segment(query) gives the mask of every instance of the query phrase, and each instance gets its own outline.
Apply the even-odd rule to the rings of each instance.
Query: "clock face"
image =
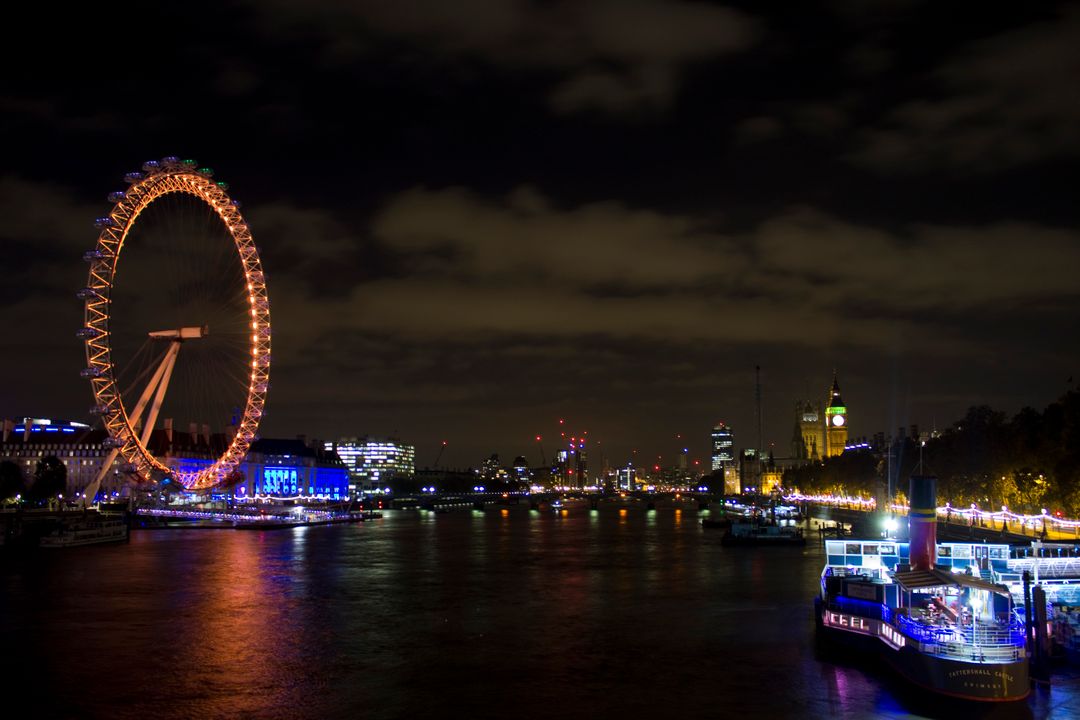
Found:
[[[844,425],[845,421],[845,416],[837,414],[832,417],[832,424],[836,427],[840,427]]]

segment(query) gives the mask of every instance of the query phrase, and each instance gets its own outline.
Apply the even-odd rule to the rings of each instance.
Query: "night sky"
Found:
[[[788,455],[797,399],[823,400],[836,369],[855,437],[910,424],[948,426],[976,403],[1007,411],[1046,406],[1080,379],[1080,212],[1080,5],[1059,3],[823,2],[777,13],[760,4],[602,0],[592,2],[255,0],[59,7],[25,2],[5,10],[4,80],[0,87],[3,335],[0,413],[85,420],[91,398],[76,330],[82,322],[83,253],[97,242],[92,220],[110,209],[104,197],[145,161],[175,154],[211,165],[243,204],[268,274],[275,335],[265,437],[395,434],[417,445],[419,465],[433,462],[440,440],[450,441],[442,464],[473,465],[492,452],[539,461],[534,437],[541,432],[550,459],[560,419],[594,439],[590,464],[670,456],[681,446],[704,459],[709,428],[720,419],[734,426],[738,445],[755,445],[754,367],[762,366],[765,441]]]

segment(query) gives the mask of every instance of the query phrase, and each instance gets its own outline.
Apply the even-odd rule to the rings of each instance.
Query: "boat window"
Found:
[[[971,550],[970,546],[966,545],[956,545],[953,549],[953,553],[954,557],[959,558],[971,558]]]
[[[861,545],[857,543],[847,543],[846,546],[846,554],[861,554]]]
[[[879,553],[879,549],[877,545],[867,544],[863,546],[863,555],[876,555]]]
[[[938,551],[938,557],[951,557],[951,553],[952,549],[951,546],[939,546]]]
[[[880,548],[880,553],[883,555],[896,555],[896,549],[894,545],[887,544],[883,544],[879,546]]]

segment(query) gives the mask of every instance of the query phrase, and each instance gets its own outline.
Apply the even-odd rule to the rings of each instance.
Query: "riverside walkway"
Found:
[[[938,521],[950,535],[966,535],[982,537],[995,536],[1051,542],[1080,543],[1080,521],[1061,517],[1046,512],[1036,515],[1025,515],[1012,512],[1005,508],[993,513],[976,507],[958,508],[948,504],[937,508]],[[793,494],[785,497],[785,501],[816,507],[819,514],[826,511],[841,511],[845,522],[855,522],[857,518],[877,512],[877,502],[872,498]],[[902,517],[908,515],[908,506],[894,502],[887,510],[888,515]]]

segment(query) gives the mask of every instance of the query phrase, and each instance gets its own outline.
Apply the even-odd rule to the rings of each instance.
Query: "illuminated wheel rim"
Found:
[[[241,215],[238,204],[229,198],[225,183],[212,181],[210,169],[196,167],[195,161],[171,158],[145,163],[142,173],[129,173],[125,178],[131,185],[129,189],[109,196],[115,203],[109,214],[96,221],[101,230],[96,247],[84,256],[90,265],[87,287],[80,294],[85,300],[84,328],[78,333],[85,341],[87,367],[82,374],[90,380],[95,400],[94,413],[101,416],[108,435],[107,444],[116,449],[123,460],[122,469],[137,482],[147,482],[155,472],[172,477],[190,490],[207,490],[230,480],[246,456],[262,418],[268,387],[271,341],[269,304],[264,272],[248,226]],[[250,319],[248,340],[250,364],[245,405],[233,436],[223,453],[204,469],[190,472],[173,469],[163,463],[143,444],[130,419],[115,377],[109,331],[111,294],[123,246],[139,215],[157,200],[172,193],[188,194],[206,203],[221,220],[231,236],[243,268]]]

